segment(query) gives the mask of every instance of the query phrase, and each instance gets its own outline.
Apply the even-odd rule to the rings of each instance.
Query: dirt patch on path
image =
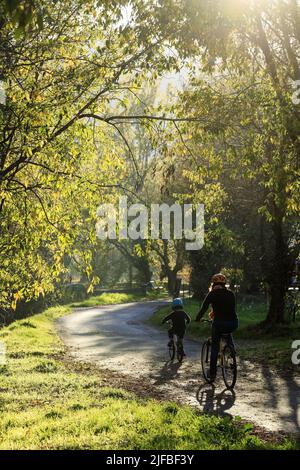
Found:
[[[70,349],[72,357],[80,361],[89,362],[106,371],[109,377],[114,380],[113,386],[123,387],[141,396],[147,395],[160,400],[167,399],[190,405],[202,411],[222,416],[239,416],[244,420],[252,422],[266,433],[282,432],[300,434],[300,378],[293,376],[281,376],[266,366],[243,361],[239,361],[239,374],[235,391],[226,390],[220,377],[214,386],[203,383],[200,368],[200,342],[187,340],[185,344],[187,358],[181,365],[177,362],[171,363],[167,361],[166,341],[167,335],[144,323],[162,302],[154,302],[114,305],[78,311],[59,320],[57,324],[61,336]]]

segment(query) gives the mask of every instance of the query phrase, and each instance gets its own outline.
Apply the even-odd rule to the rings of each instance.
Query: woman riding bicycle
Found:
[[[215,378],[217,369],[217,362],[220,344],[220,339],[223,334],[228,334],[228,344],[234,348],[234,345],[231,333],[238,328],[238,319],[236,311],[236,302],[234,293],[230,290],[226,288],[226,278],[223,274],[219,273],[213,276],[211,282],[211,290],[207,295],[197,316],[195,321],[200,321],[211,304],[213,311],[212,336],[212,344],[209,377],[212,382]]]

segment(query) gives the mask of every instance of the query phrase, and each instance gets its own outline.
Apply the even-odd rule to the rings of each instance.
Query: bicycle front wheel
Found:
[[[208,376],[208,375],[210,368],[211,347],[211,342],[210,340],[206,340],[203,345],[202,347],[201,354],[201,363],[203,376],[205,380],[209,383],[211,382]]]
[[[224,381],[225,384],[228,389],[233,389],[235,385],[237,377],[237,368],[236,355],[234,350],[231,346],[227,345],[226,345],[223,350],[222,355],[222,373]]]

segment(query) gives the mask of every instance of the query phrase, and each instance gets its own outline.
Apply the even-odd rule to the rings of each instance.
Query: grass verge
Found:
[[[261,302],[251,301],[253,302],[242,302],[238,304],[239,329],[233,334],[238,343],[238,353],[241,358],[257,360],[261,362],[267,362],[269,365],[291,370],[299,369],[299,366],[293,366],[291,359],[292,351],[291,346],[293,341],[300,338],[300,321],[289,325],[273,328],[268,332],[259,328],[259,323],[263,321],[266,316],[266,305]],[[195,338],[201,338],[209,336],[211,327],[208,323],[198,323],[192,321],[188,328],[188,335]],[[159,309],[151,318],[150,323],[161,328],[161,319],[170,312],[170,306]],[[199,302],[192,300],[185,300],[185,308],[194,321],[199,310]]]
[[[168,294],[165,292],[157,291],[153,291],[146,294],[128,293],[103,293],[99,295],[95,295],[90,297],[85,300],[72,303],[70,307],[76,308],[85,307],[95,307],[99,305],[109,305],[114,304],[136,302],[141,301],[154,300],[162,298],[167,298]]]
[[[54,323],[57,318],[71,311],[69,307],[53,307],[26,320],[17,321],[0,331],[0,340],[6,344],[7,352],[7,364],[1,366],[0,405],[0,449],[128,449],[132,450],[149,449],[254,449],[271,448],[292,449],[298,446],[292,439],[284,439],[279,442],[265,442],[253,434],[251,425],[244,425],[238,420],[223,419],[198,413],[188,406],[180,406],[171,402],[160,402],[154,399],[140,398],[124,389],[107,386],[109,382],[103,373],[90,369],[85,369],[81,372],[64,361],[64,347],[56,333]]]

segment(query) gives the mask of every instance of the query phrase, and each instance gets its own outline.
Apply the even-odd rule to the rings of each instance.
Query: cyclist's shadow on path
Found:
[[[161,385],[166,383],[174,379],[176,379],[179,370],[182,365],[182,362],[179,362],[167,361],[164,365],[160,370],[158,374],[153,375],[151,374],[153,376],[151,377],[155,379],[154,385]]]
[[[196,397],[201,407],[204,412],[209,413],[216,415],[226,416],[230,416],[232,415],[226,411],[231,409],[235,402],[236,396],[234,390],[227,389],[225,388],[222,392],[216,393],[215,385],[211,384],[202,384],[197,391]]]

